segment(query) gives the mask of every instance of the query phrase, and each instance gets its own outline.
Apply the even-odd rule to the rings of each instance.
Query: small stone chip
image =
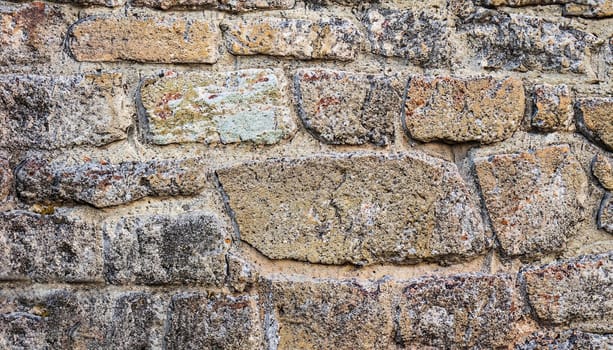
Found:
[[[538,130],[550,132],[553,131],[571,131],[574,118],[573,106],[571,98],[570,90],[567,85],[555,85],[542,84],[534,86],[533,93],[533,97],[534,109],[531,122],[532,126]]]

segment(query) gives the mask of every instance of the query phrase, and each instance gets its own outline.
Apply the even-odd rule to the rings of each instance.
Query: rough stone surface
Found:
[[[100,291],[92,292],[78,292],[62,289],[52,289],[43,293],[24,290],[5,290],[0,290],[0,347],[10,349],[141,349],[151,348],[154,333],[152,329],[156,323],[160,322],[155,313],[156,302],[150,294],[141,292],[120,292],[116,293]]]
[[[589,54],[597,39],[593,34],[562,24],[555,23],[541,18],[515,14],[508,14],[500,12],[492,13],[488,12],[480,16],[474,16],[465,24],[460,26],[460,30],[466,32],[471,46],[475,51],[477,57],[482,58],[480,65],[485,68],[525,71],[534,70],[563,72],[582,73],[590,73]]]
[[[274,144],[291,135],[297,129],[291,117],[290,106],[285,90],[285,82],[282,72],[268,69],[254,69],[222,73],[199,73],[171,74],[157,80],[145,82],[141,90],[141,100],[146,116],[147,133],[146,138],[156,144],[163,144],[190,142],[219,143],[223,144],[245,142],[260,144]]]
[[[179,17],[154,17],[142,18],[93,16],[81,20],[73,25],[68,34],[70,52],[76,60],[98,62],[121,61],[125,60],[143,62],[166,63],[215,63],[219,57],[218,47],[221,40],[220,32],[215,22],[202,20],[192,20]]]
[[[31,202],[68,202],[85,203],[99,208],[113,206],[128,203],[149,196],[162,196],[193,195],[198,193],[203,185],[205,174],[200,168],[196,159],[158,160],[143,162],[134,161],[111,164],[104,161],[94,161],[73,165],[60,162],[50,162],[41,158],[30,158],[23,162],[16,171],[17,193],[24,200]]]
[[[475,141],[486,144],[503,140],[511,136],[521,123],[525,106],[525,99],[523,85],[520,80],[513,78],[498,80],[492,77],[476,77],[468,78],[413,76],[410,80],[405,103],[405,127],[412,138],[425,142],[436,141],[442,141],[451,143]]]
[[[14,182],[13,173],[7,158],[0,154],[0,203],[4,202],[7,198],[11,194]]]
[[[216,218],[208,214],[192,213],[178,216],[158,215],[121,218],[118,223],[108,223],[104,229],[105,247],[105,272],[107,280],[114,284],[192,284],[221,286],[226,276],[225,243],[226,236]]]
[[[470,204],[467,189],[455,165],[417,153],[389,157],[377,156],[331,157],[286,161],[273,161],[241,165],[217,172],[239,226],[242,239],[271,259],[293,259],[315,263],[334,264],[352,263],[360,265],[385,262],[412,263],[426,259],[442,262],[473,257],[483,252],[489,245],[478,211]]]
[[[174,296],[171,302],[168,321],[169,327],[166,334],[166,348],[170,350],[175,349],[261,349],[263,338],[260,325],[257,304],[258,298],[254,296],[235,296],[215,294],[210,295],[195,293],[182,293]]]
[[[238,292],[243,292],[249,289],[258,282],[259,275],[258,270],[251,263],[237,255],[231,254],[227,254],[228,274],[228,283],[230,284],[231,288]]]
[[[597,218],[597,222],[598,228],[606,231],[613,234],[613,195],[610,193],[606,193],[601,203]]]
[[[244,17],[225,20],[221,25],[227,49],[234,55],[266,55],[288,57],[307,60],[312,59],[333,59],[346,61],[355,59],[361,45],[362,35],[357,27],[347,19],[339,18],[298,19],[275,17]]]
[[[514,322],[518,320],[521,306],[518,301],[512,278],[507,275],[456,275],[449,277],[425,277],[403,284],[403,290],[399,305],[399,337],[403,344],[423,348],[429,346],[438,349],[461,348],[493,348],[505,346],[514,336]]]
[[[531,125],[538,130],[547,132],[558,131],[571,131],[574,117],[573,106],[570,90],[567,85],[559,85],[539,84],[534,86],[533,93],[533,114],[531,117]]]
[[[563,12],[565,16],[578,16],[588,18],[598,18],[613,17],[613,3],[609,0],[596,0],[591,2],[591,4],[586,4],[570,3],[565,5]]]
[[[129,98],[122,87],[122,75],[110,74],[91,74],[68,77],[47,77],[31,75],[16,75],[0,76],[0,120],[3,126],[0,130],[0,147],[11,148],[39,148],[50,149],[78,145],[90,145],[99,146],[127,138],[127,130],[131,123],[131,112],[121,109],[129,103]]]
[[[538,332],[531,335],[522,342],[515,346],[515,350],[530,350],[553,349],[567,350],[574,349],[609,349],[613,348],[613,335],[603,335],[583,332],[578,330],[569,330],[557,333],[553,331],[547,332]]]
[[[279,349],[391,349],[392,323],[389,294],[384,286],[377,283],[360,284],[352,281],[308,280],[267,280],[262,282],[262,295],[268,295],[267,304],[268,308],[264,326],[272,328],[267,335],[269,340]]]
[[[296,0],[237,0],[233,1],[221,0],[135,0],[132,5],[139,6],[143,6],[157,8],[166,10],[169,9],[215,9],[234,12],[240,12],[258,10],[289,9],[293,8]]]
[[[64,33],[69,25],[59,6],[51,5],[40,2],[32,2],[18,7],[0,7],[0,48],[0,66],[7,66],[48,62],[51,56],[61,52],[62,40],[60,33]]]
[[[392,142],[394,138],[394,121],[399,118],[402,100],[401,95],[404,87],[396,77],[386,77],[382,75],[370,75],[339,71],[314,69],[316,70],[299,70],[295,76],[295,83],[299,115],[307,129],[322,141],[331,144],[342,144],[357,145],[368,143],[384,146]]]
[[[602,333],[613,333],[613,325],[610,321],[613,315],[613,253],[609,252],[605,254],[584,256],[576,259],[561,261],[539,267],[531,267],[524,270],[521,274],[524,280],[528,298],[532,307],[540,319],[556,325],[569,325],[584,331]]]
[[[73,220],[60,215],[41,215],[28,212],[15,211],[0,213],[0,280],[12,280],[31,279],[37,281],[47,281],[82,282],[101,281],[103,268],[102,257],[102,236],[92,224]]]
[[[362,22],[367,29],[367,34],[372,53],[389,57],[402,57],[415,64],[430,67],[442,67],[449,66],[452,53],[450,35],[451,31],[444,12],[435,9],[425,10],[404,10],[372,8],[363,13]]]
[[[590,98],[580,98],[575,105],[575,112],[577,116],[577,123],[580,131],[589,138],[595,142],[601,145],[606,149],[613,152],[613,117],[613,98],[609,97],[592,97]]]
[[[613,191],[613,159],[604,155],[600,154],[595,156],[592,162],[592,171],[593,175],[597,178],[599,182],[606,190]]]
[[[585,202],[587,198],[587,176],[567,145],[558,145],[529,151],[510,154],[499,154],[487,157],[478,157],[474,159],[475,170],[485,203],[498,240],[505,255],[530,257],[562,250],[569,236],[575,233],[574,225],[585,218]]]

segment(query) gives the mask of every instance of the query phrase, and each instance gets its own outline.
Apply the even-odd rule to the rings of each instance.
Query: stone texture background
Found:
[[[61,0],[48,2],[0,1],[0,349],[613,349],[613,1],[609,0],[81,0]]]

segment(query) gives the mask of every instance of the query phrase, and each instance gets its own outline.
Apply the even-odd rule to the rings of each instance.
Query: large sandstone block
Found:
[[[587,98],[581,98],[577,100],[575,107],[575,111],[577,118],[578,127],[581,132],[593,141],[601,145],[606,149],[613,152],[613,98],[609,97],[591,97]]]
[[[35,281],[52,282],[56,281],[69,282],[86,282],[101,281],[103,269],[102,256],[102,235],[93,224],[75,220],[59,215],[42,215],[19,211],[0,213],[0,280],[13,280],[30,279]]]
[[[541,320],[556,325],[569,325],[588,332],[609,333],[613,332],[613,302],[613,253],[609,252],[601,255],[590,255],[570,260],[557,262],[539,267],[530,267],[523,270],[521,274],[525,282],[528,299],[536,314]]]
[[[157,8],[165,10],[170,9],[214,9],[235,12],[241,12],[259,10],[290,9],[294,7],[295,0],[236,0],[232,1],[222,0],[135,0],[131,5],[138,6],[143,6]]]
[[[549,331],[543,331],[534,333],[521,342],[515,345],[515,350],[567,349],[609,349],[613,348],[613,334],[604,335],[588,333],[573,329],[561,332]]]
[[[494,230],[504,254],[510,256],[534,257],[563,249],[568,238],[574,234],[574,226],[585,218],[585,203],[587,196],[587,176],[567,145],[558,145],[522,152],[474,158],[474,165],[479,184]]]
[[[426,260],[444,263],[474,257],[484,252],[489,246],[478,209],[471,204],[468,191],[455,165],[418,153],[409,153],[395,156],[357,155],[290,160],[276,160],[240,165],[232,168],[219,170],[217,174],[226,193],[240,229],[242,239],[271,259],[292,259],[314,263],[335,264],[413,263]]]
[[[113,164],[102,161],[92,161],[79,164],[68,164],[61,162],[51,162],[41,158],[30,158],[23,162],[16,171],[17,193],[24,200],[30,202],[72,202],[89,204],[98,208],[113,206],[128,203],[149,196],[158,196],[195,195],[201,190],[206,175],[198,164],[196,159],[159,160],[143,161],[131,161]]]
[[[420,10],[399,10],[393,9],[371,8],[361,15],[361,21],[367,29],[367,34],[372,53],[388,57],[400,57],[406,59],[414,64],[429,67],[442,67],[449,66],[452,53],[452,49],[450,37],[451,32],[450,28],[451,24],[447,19],[447,14],[436,9]]]
[[[213,216],[201,213],[192,213],[177,216],[159,215],[125,217],[116,222],[109,222],[104,226],[105,248],[105,274],[108,281],[115,284],[192,284],[221,286],[226,276],[226,266],[225,253],[228,244],[224,240],[231,240],[221,227],[219,221]]]
[[[504,347],[515,337],[515,322],[519,319],[521,307],[513,279],[507,275],[472,275],[466,274],[447,277],[425,277],[402,284],[403,290],[399,303],[398,336],[404,345],[413,348],[431,347],[436,349],[493,348]]]
[[[0,76],[0,120],[3,126],[0,130],[0,147],[9,148],[36,148],[51,149],[79,145],[88,145],[99,146],[127,138],[127,130],[131,123],[131,112],[125,108],[130,105],[130,99],[122,86],[122,76],[117,73],[104,73],[59,77],[48,77],[32,75],[12,75]]]
[[[146,119],[143,124],[147,128],[145,137],[153,143],[162,145],[173,143],[195,142],[228,144],[245,142],[259,144],[275,144],[294,133],[296,127],[290,112],[291,105],[286,94],[286,83],[282,72],[269,69],[252,69],[221,73],[202,73],[198,72],[167,75],[156,80],[147,80],[141,87],[140,96]]]
[[[567,72],[586,74],[593,74],[590,65],[590,54],[598,38],[594,35],[567,25],[555,23],[541,18],[522,15],[495,12],[486,15],[471,17],[468,22],[460,25],[459,30],[467,34],[469,42],[477,57],[482,57],[481,66],[485,68],[504,69],[522,71],[544,71]]]
[[[182,293],[175,295],[172,299],[168,316],[168,326],[165,337],[165,348],[170,350],[177,349],[203,349],[254,350],[263,348],[263,335],[259,320],[260,319],[257,305],[258,297],[245,295],[236,297],[218,294]]]
[[[264,55],[289,57],[306,60],[315,59],[333,59],[346,61],[355,59],[360,48],[362,35],[357,27],[351,21],[341,18],[297,19],[277,17],[241,17],[225,20],[221,26],[228,51],[235,55]]]
[[[143,349],[152,347],[159,331],[155,328],[164,323],[160,300],[146,292],[111,292],[101,289],[79,292],[63,289],[51,289],[44,291],[37,291],[21,289],[2,289],[0,293],[0,347],[6,349]]]
[[[51,5],[36,1],[16,7],[4,7],[0,8],[0,54],[0,66],[5,66],[48,62],[52,56],[59,54],[62,50],[63,35],[69,26],[68,17],[59,6]]]
[[[413,76],[410,80],[406,96],[404,125],[412,138],[425,142],[436,141],[442,141],[451,143],[476,141],[485,144],[501,141],[510,137],[519,126],[523,117],[525,105],[525,98],[523,85],[521,81],[515,78],[507,78],[503,80],[499,80],[492,77],[475,77],[463,78],[445,77]]]
[[[531,117],[531,125],[541,131],[571,131],[574,117],[573,106],[570,90],[567,85],[562,84],[560,85],[539,84],[534,86],[532,100],[533,98],[533,114]]]
[[[280,349],[393,349],[393,325],[390,300],[390,294],[385,286],[377,283],[359,283],[351,281],[316,280],[266,280],[261,283],[261,295],[267,295],[266,305],[270,308],[265,318],[267,325],[273,328],[267,336],[269,343],[274,344],[275,348]]]
[[[160,63],[215,63],[219,57],[220,32],[217,23],[207,20],[191,20],[180,16],[172,17],[146,17],[142,18],[126,17],[91,16],[83,19],[72,25],[68,34],[69,49],[73,57],[79,61],[103,62],[116,61],[130,61]]]
[[[401,96],[404,89],[402,82],[395,77],[387,77],[383,75],[373,75],[339,71],[318,69],[307,69],[298,71],[295,76],[295,86],[299,114],[306,128],[319,139],[326,143],[356,145],[371,143],[382,146],[387,145],[393,141],[394,135],[394,121],[399,119],[402,100]]]

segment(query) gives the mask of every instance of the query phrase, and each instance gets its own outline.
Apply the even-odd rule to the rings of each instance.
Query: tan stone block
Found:
[[[541,84],[534,86],[533,93],[533,103],[534,109],[531,121],[532,126],[543,131],[571,131],[574,117],[573,106],[570,90],[567,85],[555,85]]]
[[[578,128],[584,134],[593,141],[601,145],[609,151],[613,151],[613,98],[609,97],[589,97],[578,99],[576,103],[576,112]]]

